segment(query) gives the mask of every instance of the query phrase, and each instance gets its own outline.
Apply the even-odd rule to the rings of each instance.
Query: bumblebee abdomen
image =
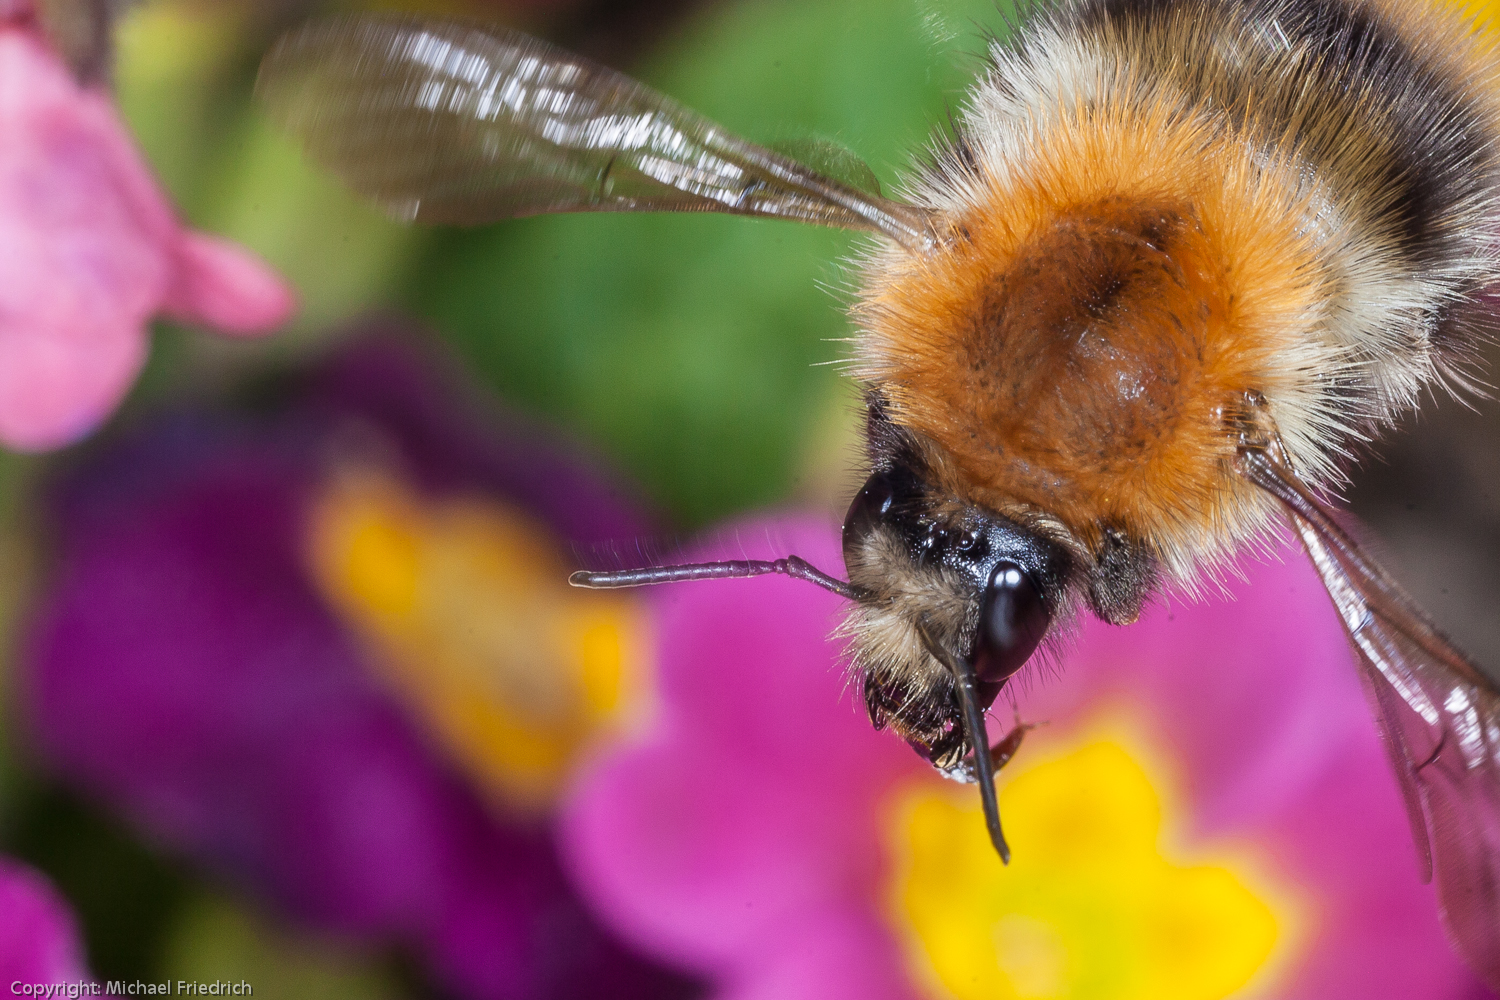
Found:
[[[1322,228],[1332,237],[1320,255],[1326,267],[1342,254],[1352,254],[1341,270],[1350,271],[1369,259],[1427,282],[1423,325],[1435,352],[1460,351],[1470,335],[1458,305],[1469,301],[1493,279],[1496,188],[1500,175],[1495,152],[1497,64],[1491,38],[1475,29],[1461,9],[1442,0],[1261,0],[1225,3],[1208,0],[1085,0],[1059,16],[1056,29],[1072,34],[1097,55],[1117,58],[1147,90],[1174,93],[1240,136],[1251,156],[1294,159],[1327,194]]]

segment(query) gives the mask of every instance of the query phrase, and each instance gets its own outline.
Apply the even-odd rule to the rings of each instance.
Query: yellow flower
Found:
[[[442,743],[508,809],[544,809],[554,797],[579,752],[593,734],[618,724],[636,699],[642,670],[643,625],[637,602],[630,596],[568,587],[568,566],[546,530],[523,513],[491,499],[476,497],[424,498],[390,475],[365,468],[336,475],[315,507],[308,541],[313,574],[326,597],[367,641],[386,679],[408,703],[413,704]]]
[[[944,788],[925,782],[902,795],[891,815],[896,866],[891,896],[893,921],[906,941],[912,970],[934,998],[949,1000],[1210,1000],[1235,995],[1258,978],[1286,946],[1292,913],[1282,894],[1242,860],[1221,858],[1180,863],[1162,854],[1163,804],[1174,800],[1120,741],[1102,737],[1048,755],[1030,747],[1001,791],[1001,807],[1015,859],[1003,867],[990,846],[972,788]]]

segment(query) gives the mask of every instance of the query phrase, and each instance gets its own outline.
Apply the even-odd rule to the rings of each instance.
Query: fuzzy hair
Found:
[[[1120,527],[1158,555],[1168,580],[1186,586],[1265,530],[1275,507],[1233,472],[1232,413],[1248,393],[1260,395],[1300,475],[1317,485],[1337,482],[1340,459],[1415,404],[1420,390],[1439,379],[1458,380],[1487,321],[1479,298],[1497,273],[1497,122],[1495,56],[1459,13],[1441,5],[1325,0],[1075,0],[1036,13],[1013,41],[991,45],[991,65],[969,94],[952,139],[940,142],[906,188],[913,202],[935,208],[946,245],[926,255],[878,248],[862,264],[855,374],[887,395],[892,419],[949,452],[955,495],[1019,520],[1060,520],[1073,548],[1097,552],[1107,531]],[[1157,460],[1110,475],[1067,472],[1083,485],[1068,503],[1049,502],[1046,490],[1021,488],[985,455],[1008,447],[953,373],[959,366],[954,330],[1025,252],[1075,214],[1114,204],[1178,213],[1202,234],[1195,247],[1223,308],[1197,339],[1208,358],[1174,404],[1188,417]]]

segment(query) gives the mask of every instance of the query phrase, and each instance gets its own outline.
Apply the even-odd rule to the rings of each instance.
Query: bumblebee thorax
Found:
[[[929,440],[943,453],[956,493],[1009,516],[1038,511],[1062,525],[1077,545],[1101,560],[1113,549],[1189,548],[1180,525],[1210,518],[1231,474],[1234,441],[1225,433],[1225,415],[1258,379],[1251,360],[1238,351],[1230,264],[1218,238],[1187,202],[1117,196],[1056,209],[1022,231],[974,219],[924,271],[906,276],[909,287],[884,290],[885,300],[906,303],[881,315],[906,327],[881,334],[895,348],[879,384],[893,421]]]

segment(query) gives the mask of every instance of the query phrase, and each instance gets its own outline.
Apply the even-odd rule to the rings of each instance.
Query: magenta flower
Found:
[[[80,84],[36,28],[26,4],[10,2],[0,12],[0,206],[0,444],[19,450],[41,450],[68,444],[95,428],[121,400],[145,362],[148,319],[157,314],[234,335],[268,332],[282,323],[295,308],[292,293],[263,262],[228,242],[183,228],[159,189],[105,89]]]
[[[27,985],[87,982],[92,979],[86,971],[76,926],[70,911],[52,887],[41,875],[11,859],[0,856],[0,989],[10,989],[13,983]]]
[[[1001,776],[1001,808],[1015,859],[1003,869],[988,846],[974,789],[942,781],[895,738],[869,729],[828,635],[840,619],[840,599],[802,583],[774,578],[679,585],[657,592],[661,721],[648,736],[602,761],[575,790],[565,828],[569,857],[598,910],[640,947],[711,976],[722,997],[791,1000],[931,998],[1212,998],[1247,992],[1289,1000],[1385,997],[1464,998],[1486,995],[1444,940],[1432,889],[1420,883],[1406,818],[1333,611],[1306,560],[1288,549],[1281,565],[1253,565],[1235,600],[1154,609],[1130,629],[1085,622],[1059,677],[1033,677],[1019,699],[1023,718],[1039,724]],[[764,558],[793,551],[828,569],[840,564],[837,533],[802,520],[750,524],[702,558]]]
[[[352,535],[366,538],[366,564],[396,529],[364,516],[371,508],[342,502],[354,469],[378,467],[436,519],[436,542],[414,529],[404,552],[418,565],[427,546],[470,588],[434,609],[482,659],[487,681],[504,681],[515,664],[483,635],[511,610],[485,598],[492,581],[464,557],[520,575],[526,568],[480,534],[442,534],[449,497],[472,523],[518,510],[505,541],[549,536],[584,544],[640,532],[641,521],[598,474],[532,429],[476,407],[467,392],[397,341],[355,344],[260,416],[182,416],[95,454],[56,493],[58,557],[53,581],[39,601],[25,659],[23,713],[44,763],[63,779],[129,817],[150,840],[228,877],[302,922],[415,955],[446,996],[476,1000],[543,1000],[682,996],[689,984],[619,944],[582,907],[558,862],[545,812],[510,810],[503,794],[481,795],[465,777],[468,749],[397,696],[406,674],[386,664],[379,634],[359,630],[331,604],[313,573],[312,527],[332,509],[354,510]],[[527,619],[523,662],[549,668],[546,618]],[[362,581],[379,598],[403,566],[378,562]],[[565,723],[558,691],[536,684]],[[478,696],[464,700],[473,716],[489,719]],[[452,662],[432,658],[429,673],[444,678]]]

